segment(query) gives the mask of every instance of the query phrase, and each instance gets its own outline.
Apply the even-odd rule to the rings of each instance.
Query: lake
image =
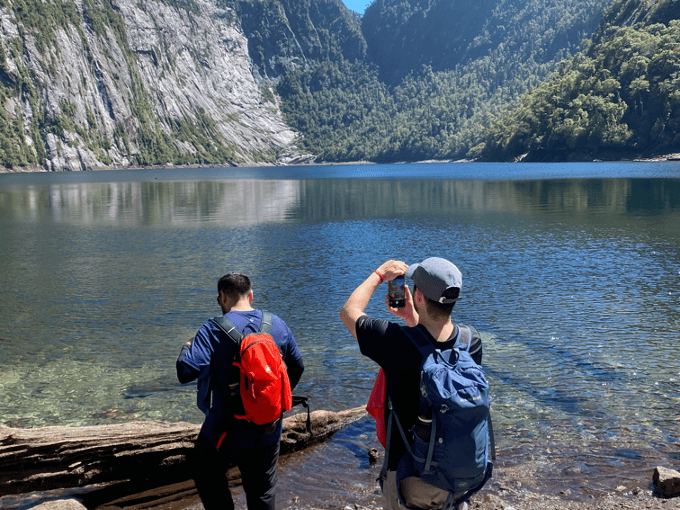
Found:
[[[646,488],[656,465],[680,465],[678,408],[680,403],[680,163],[510,164],[454,163],[245,168],[215,168],[0,175],[0,423],[15,427],[98,424],[134,420],[203,421],[195,403],[195,386],[177,383],[174,365],[180,348],[206,320],[220,312],[215,303],[217,278],[234,270],[251,275],[257,306],[281,315],[295,334],[307,369],[295,393],[311,396],[312,409],[338,410],[365,404],[377,371],[339,321],[339,309],[355,287],[390,257],[412,263],[434,255],[452,260],[463,272],[463,298],[454,308],[454,321],[477,326],[484,338],[484,368],[492,387],[492,411],[500,460],[507,466],[530,459],[540,466],[547,490],[569,490],[584,496],[618,486]],[[373,496],[375,474],[356,451],[377,444],[371,420],[365,420],[314,451],[329,472],[301,461],[283,466],[281,491],[285,497],[306,484],[305,501],[322,508],[347,490]],[[381,288],[366,310],[370,315],[388,318]],[[321,476],[310,491],[309,476]]]

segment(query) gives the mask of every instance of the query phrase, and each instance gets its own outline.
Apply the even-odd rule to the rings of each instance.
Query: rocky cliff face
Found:
[[[232,1],[218,7],[212,0],[74,0],[0,0],[0,164],[15,169],[77,170],[164,164],[275,164],[295,159],[294,134],[283,121],[270,81],[254,79],[247,40]],[[302,63],[306,55],[302,50],[294,56]]]
[[[263,1],[241,0],[226,0],[227,5],[232,6],[239,16],[243,30],[248,40],[249,50],[256,76],[270,80],[276,80],[290,68],[301,67],[313,62],[344,58],[351,61],[365,59],[367,47],[361,28],[361,19],[349,11],[341,0],[283,0]]]

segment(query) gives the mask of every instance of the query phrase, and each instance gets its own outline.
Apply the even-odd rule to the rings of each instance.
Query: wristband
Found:
[[[382,284],[384,280],[384,275],[380,274],[377,270],[374,270],[374,274],[375,272],[380,278],[380,284]]]

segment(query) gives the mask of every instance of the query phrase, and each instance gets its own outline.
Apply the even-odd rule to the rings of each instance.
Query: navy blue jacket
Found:
[[[234,359],[237,354],[237,345],[228,338],[220,328],[211,321],[207,321],[199,330],[193,340],[191,346],[184,345],[176,363],[177,375],[180,383],[185,384],[198,379],[198,390],[197,405],[206,415],[206,421],[203,428],[211,429],[227,420],[235,412],[223,391],[215,390],[215,385],[219,388],[228,388],[229,383],[238,379],[238,368],[233,366]],[[273,315],[271,335],[281,351],[289,376],[291,388],[295,388],[304,370],[304,365],[295,339],[291,331],[280,317]],[[244,333],[259,331],[263,315],[261,310],[244,311],[229,311],[225,316]],[[212,367],[212,374],[217,380],[212,383],[212,401],[208,389],[209,377]]]

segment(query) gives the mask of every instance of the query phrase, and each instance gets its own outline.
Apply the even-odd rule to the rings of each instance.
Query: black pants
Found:
[[[193,476],[197,489],[205,510],[234,510],[234,504],[225,474],[231,462],[239,468],[246,497],[248,510],[275,510],[275,489],[280,445],[278,439],[279,433],[274,443],[267,437],[262,441],[248,433],[230,432],[218,452],[210,435],[202,432],[195,443],[193,463]]]

